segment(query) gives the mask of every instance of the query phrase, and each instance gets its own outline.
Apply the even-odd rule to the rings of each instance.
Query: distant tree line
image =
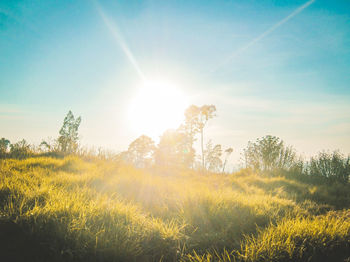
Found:
[[[158,145],[149,137],[144,134],[134,140],[129,146],[127,150],[118,154],[111,154],[108,158],[128,163],[140,168],[155,166],[170,168],[179,167],[219,173],[224,173],[230,156],[234,150],[230,147],[225,149],[219,144],[214,144],[210,138],[204,143],[204,132],[208,121],[216,116],[216,107],[211,105],[196,106],[192,105],[185,110],[183,123],[176,129],[166,130],[161,136]],[[306,161],[297,156],[295,149],[291,146],[286,145],[284,141],[275,136],[268,135],[257,139],[254,143],[250,141],[243,152],[243,162],[246,168],[263,175],[284,174],[298,178],[316,181],[323,181],[348,183],[350,178],[350,157],[342,155],[339,151],[329,152],[322,152]],[[81,117],[75,117],[70,110],[65,117],[57,139],[42,141],[38,147],[31,145],[24,139],[13,144],[6,138],[0,138],[0,158],[24,158],[40,154],[40,155],[63,156],[69,154],[79,154],[85,156],[90,153],[80,147],[78,131],[81,121]],[[200,155],[195,151],[194,144],[200,138]],[[97,155],[106,159],[107,152],[99,150]]]

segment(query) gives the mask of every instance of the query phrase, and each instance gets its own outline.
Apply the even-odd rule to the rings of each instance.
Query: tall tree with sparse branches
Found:
[[[60,150],[65,153],[75,153],[78,148],[78,142],[79,138],[78,133],[78,129],[80,125],[81,121],[81,117],[75,118],[72,112],[69,109],[69,111],[65,118],[62,126],[59,132],[60,135],[58,139],[58,142]]]
[[[206,145],[206,148],[204,152],[205,154],[205,166],[206,170],[214,172],[219,172],[220,168],[221,170],[222,162],[221,158],[222,154],[222,148],[220,144],[214,145],[216,146],[213,145],[211,140],[209,140]]]
[[[215,116],[216,108],[214,105],[204,105],[200,107],[193,105],[191,105],[185,112],[185,127],[186,125],[188,131],[192,138],[191,143],[193,144],[194,140],[194,136],[198,133],[200,134],[201,140],[200,142],[201,146],[201,156],[202,168],[205,169],[205,164],[204,141],[204,128],[206,125],[209,119],[213,118]]]

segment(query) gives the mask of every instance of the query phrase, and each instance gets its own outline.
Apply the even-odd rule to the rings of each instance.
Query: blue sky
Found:
[[[147,76],[159,75],[174,83],[188,95],[190,102],[199,105],[208,103],[217,105],[218,117],[209,124],[206,137],[235,149],[235,159],[239,159],[239,154],[248,141],[267,134],[279,136],[307,156],[323,149],[339,149],[345,153],[350,153],[350,1],[194,1],[4,1],[0,1],[0,136],[9,138],[13,142],[22,138],[37,144],[43,138],[57,136],[65,114],[71,108],[75,114],[82,116],[81,134],[83,143],[123,151],[130,142],[139,135],[128,128],[127,108],[140,82],[140,76],[123,49],[103,19],[103,14],[117,28],[118,34],[132,54],[143,74]],[[273,27],[307,2],[307,7],[271,31]]]

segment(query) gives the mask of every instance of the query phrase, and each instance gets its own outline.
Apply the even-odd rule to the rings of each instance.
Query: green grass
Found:
[[[344,259],[349,257],[350,225],[349,213],[337,210],[350,208],[349,185],[313,185],[280,176],[262,177],[245,170],[230,175],[212,174],[203,175],[190,170],[163,170],[159,169],[141,170],[112,162],[97,160],[85,161],[76,157],[70,156],[62,159],[45,157],[20,160],[0,160],[0,233],[0,255],[20,259],[23,254],[35,261],[222,261],[321,261],[325,259]],[[7,244],[10,240],[17,249],[13,249]]]

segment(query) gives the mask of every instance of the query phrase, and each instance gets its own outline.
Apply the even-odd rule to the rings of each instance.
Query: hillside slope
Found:
[[[213,174],[202,174],[186,170],[141,170],[111,162],[97,160],[86,161],[71,156],[61,159],[40,157],[21,160],[0,160],[0,261],[191,261],[344,261],[350,257],[350,185],[333,184],[329,185],[313,185],[280,176],[262,177],[245,170],[231,175]]]

